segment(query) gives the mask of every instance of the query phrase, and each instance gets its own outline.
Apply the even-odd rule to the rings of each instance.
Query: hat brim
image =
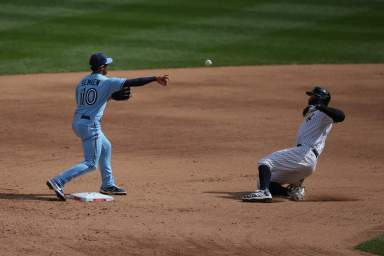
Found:
[[[110,64],[113,62],[113,59],[109,57],[108,58],[107,56],[105,65]]]

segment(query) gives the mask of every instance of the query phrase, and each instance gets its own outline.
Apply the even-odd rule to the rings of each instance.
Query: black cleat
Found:
[[[101,188],[100,191],[100,193],[108,195],[127,195],[127,192],[122,188],[120,188],[116,186],[112,186],[105,188]]]
[[[66,201],[66,198],[64,192],[63,187],[58,184],[52,179],[53,180],[48,180],[47,183],[46,183],[49,188],[49,189],[54,190],[55,193],[59,200],[64,201]]]

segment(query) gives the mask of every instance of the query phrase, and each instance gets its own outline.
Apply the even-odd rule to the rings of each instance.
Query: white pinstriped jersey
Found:
[[[328,135],[332,128],[333,124],[333,120],[328,115],[318,110],[313,111],[308,111],[304,119],[304,121],[299,128],[297,133],[296,140],[296,144],[305,145],[316,149],[319,154],[321,154],[325,146],[325,142]]]
[[[305,117],[303,122],[299,128],[297,134],[296,144],[302,144],[298,147],[296,146],[291,148],[280,150],[266,156],[257,163],[260,165],[265,165],[269,167],[271,171],[271,181],[280,183],[281,184],[293,184],[311,175],[315,170],[317,162],[317,158],[312,149],[316,149],[319,154],[323,151],[325,145],[325,141],[332,127],[333,121],[331,118],[321,111],[312,108],[308,112]]]

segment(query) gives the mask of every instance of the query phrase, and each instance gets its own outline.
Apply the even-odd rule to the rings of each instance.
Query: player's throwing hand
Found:
[[[164,86],[167,86],[169,79],[168,75],[163,75],[165,76],[158,76],[157,75],[156,80],[160,85]]]

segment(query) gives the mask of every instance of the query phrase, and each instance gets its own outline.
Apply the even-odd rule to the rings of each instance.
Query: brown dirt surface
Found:
[[[71,200],[59,202],[45,184],[47,179],[82,160],[81,143],[71,130],[75,86],[85,73],[0,76],[1,123],[0,222],[0,255],[205,255],[362,255],[353,249],[356,244],[383,231],[384,201],[384,64],[364,65],[302,65],[235,67],[128,71],[111,71],[111,76],[135,77],[154,74],[169,74],[171,81],[170,86],[166,88],[153,84],[133,89],[133,97],[127,102],[109,102],[103,122],[103,129],[113,144],[112,164],[117,183],[128,191],[128,196],[115,197],[114,202],[98,203],[87,203]],[[307,101],[304,91],[316,84],[325,85],[333,94],[331,105],[343,109],[347,116],[345,122],[336,125],[328,138],[325,150],[321,156],[315,173],[306,180],[306,201],[294,202],[277,197],[272,204],[254,203],[242,203],[239,199],[243,194],[254,190],[257,173],[257,161],[268,153],[294,145],[296,131],[302,120],[302,111]],[[99,172],[92,172],[73,181],[65,187],[66,193],[98,191],[100,183]]]

